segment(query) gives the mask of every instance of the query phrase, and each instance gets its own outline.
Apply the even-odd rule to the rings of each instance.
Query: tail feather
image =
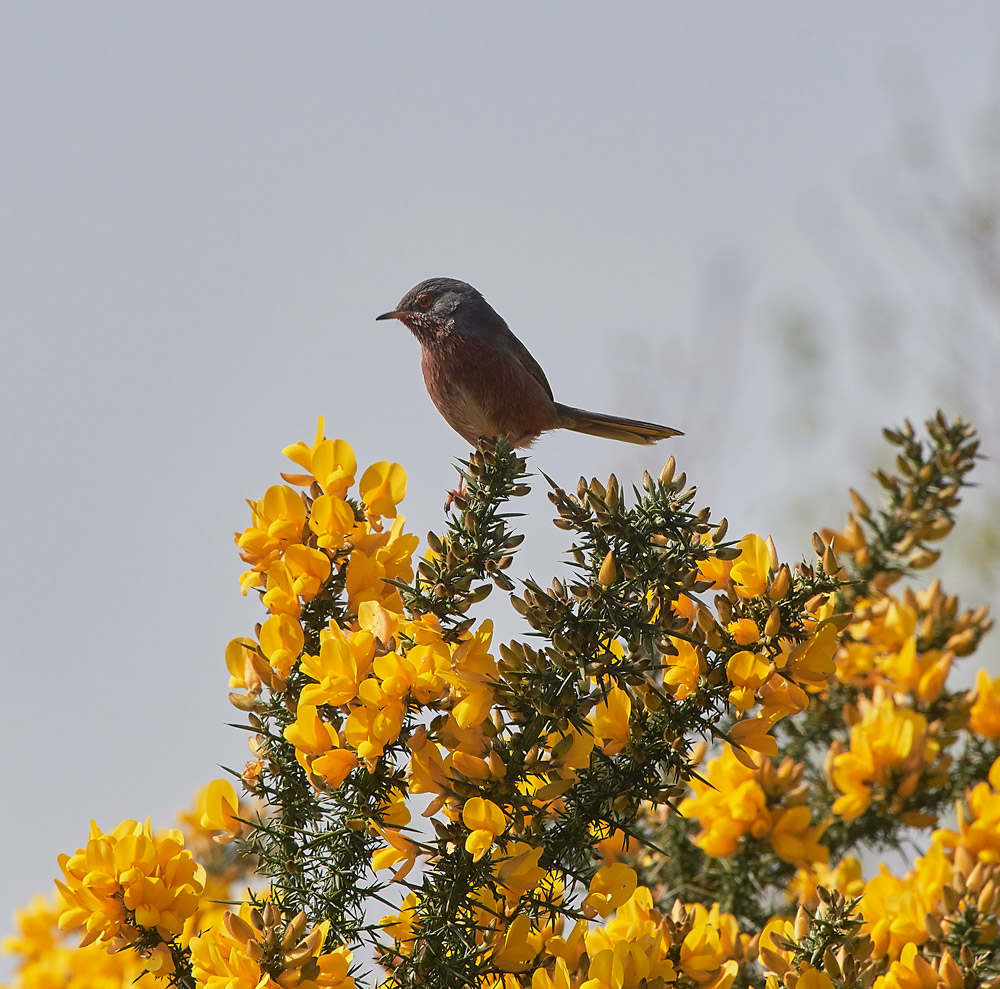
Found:
[[[558,426],[586,434],[633,443],[649,445],[670,437],[684,435],[681,431],[653,423],[596,413],[556,403],[556,410],[559,417]]]

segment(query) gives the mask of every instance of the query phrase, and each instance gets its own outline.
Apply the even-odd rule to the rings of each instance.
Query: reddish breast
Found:
[[[422,345],[422,368],[429,396],[448,423],[473,446],[480,436],[507,436],[515,446],[527,446],[542,432],[555,426],[557,418],[553,402],[540,384],[513,355],[487,342],[453,333],[446,333]]]

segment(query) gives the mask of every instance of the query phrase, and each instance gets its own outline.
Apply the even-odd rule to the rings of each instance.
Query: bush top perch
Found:
[[[421,282],[406,294],[395,309],[377,316],[376,320],[397,319],[407,326],[421,344],[423,376],[429,395],[443,417],[473,447],[481,437],[506,437],[513,448],[528,447],[543,432],[560,428],[632,443],[649,445],[682,432],[659,424],[592,412],[556,402],[542,368],[480,292],[464,281],[438,276]]]

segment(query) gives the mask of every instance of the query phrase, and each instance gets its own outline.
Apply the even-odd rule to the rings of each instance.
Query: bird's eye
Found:
[[[431,294],[424,293],[419,296],[416,301],[417,306],[423,309],[429,309],[433,303],[434,300]]]

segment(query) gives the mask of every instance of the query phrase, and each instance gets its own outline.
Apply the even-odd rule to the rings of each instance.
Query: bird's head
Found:
[[[474,287],[458,279],[437,277],[424,280],[409,291],[401,300],[395,310],[378,315],[375,320],[397,319],[404,323],[421,341],[442,332],[455,332],[469,336],[480,336],[491,332],[498,323],[506,327],[502,320]]]

